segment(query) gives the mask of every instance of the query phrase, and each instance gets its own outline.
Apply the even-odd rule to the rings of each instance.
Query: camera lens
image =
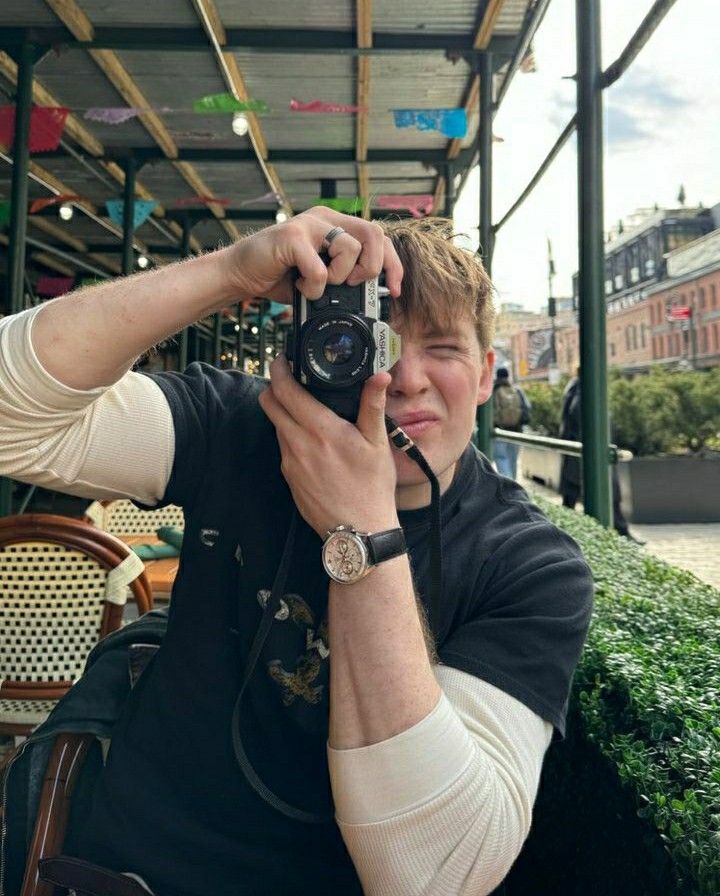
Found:
[[[353,351],[353,340],[350,335],[343,333],[334,333],[324,342],[323,349],[323,355],[327,362],[334,365],[346,363],[352,357]]]

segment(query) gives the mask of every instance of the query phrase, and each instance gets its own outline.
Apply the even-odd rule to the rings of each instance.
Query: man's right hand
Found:
[[[260,297],[289,303],[292,299],[291,268],[298,268],[300,276],[296,284],[307,298],[320,298],[327,282],[338,284],[346,281],[353,285],[376,276],[384,269],[391,296],[398,297],[403,273],[400,261],[391,242],[376,223],[339,213],[320,205],[293,217],[290,221],[264,229],[239,241],[223,252],[226,273],[236,301]],[[345,231],[332,240],[328,252],[332,261],[327,269],[319,255],[325,235],[334,227],[340,226]]]

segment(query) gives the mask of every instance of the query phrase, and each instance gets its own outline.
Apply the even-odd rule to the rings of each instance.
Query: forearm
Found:
[[[331,583],[329,601],[329,633],[331,652],[329,745],[336,749],[348,749],[378,743],[406,730],[427,716],[438,703],[440,690],[433,673],[424,624],[417,605],[407,555],[382,563],[363,579],[351,586]]]
[[[33,345],[39,361],[50,374],[65,385],[84,390],[114,383],[130,368],[137,357],[152,346],[197,320],[243,297],[232,294],[224,263],[226,250],[219,251],[160,269],[77,291],[44,305],[33,326]]]

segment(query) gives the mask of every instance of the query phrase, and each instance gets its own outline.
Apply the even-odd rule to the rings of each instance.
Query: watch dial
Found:
[[[324,564],[329,576],[340,582],[352,582],[358,579],[364,572],[367,566],[367,559],[364,546],[358,538],[349,534],[339,533],[332,536],[326,543],[324,547]]]

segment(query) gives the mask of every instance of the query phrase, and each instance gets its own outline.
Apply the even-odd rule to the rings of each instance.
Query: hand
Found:
[[[357,425],[344,420],[318,401],[295,381],[284,357],[279,355],[271,365],[271,384],[260,396],[260,406],[275,426],[282,456],[281,469],[301,515],[321,537],[338,524],[349,524],[361,531],[376,532],[398,526],[395,498],[396,471],[384,422],[385,398],[390,376],[386,373],[377,374],[367,380],[362,394]]]
[[[227,276],[237,300],[259,297],[288,302],[292,300],[292,288],[289,270],[294,267],[299,268],[298,286],[307,298],[320,298],[327,282],[338,284],[348,281],[352,286],[376,276],[384,269],[391,296],[398,297],[403,273],[401,264],[393,246],[378,224],[342,214],[325,207],[315,207],[300,214],[285,223],[266,228],[239,241],[223,252]],[[337,225],[346,231],[333,240],[328,251],[332,261],[327,268],[319,256],[325,234]]]

